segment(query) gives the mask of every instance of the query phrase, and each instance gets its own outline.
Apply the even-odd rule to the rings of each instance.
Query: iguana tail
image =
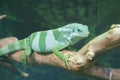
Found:
[[[0,49],[0,56],[7,54],[9,54],[13,52],[21,50],[26,48],[26,47],[28,43],[27,39],[22,39],[24,40],[20,40],[16,42],[9,44],[1,48]]]

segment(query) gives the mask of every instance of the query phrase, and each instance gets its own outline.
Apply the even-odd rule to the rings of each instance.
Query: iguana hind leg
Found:
[[[25,49],[25,51],[22,56],[21,59],[23,64],[26,64],[27,55],[28,57],[31,53],[31,49],[30,48],[26,48],[28,49]]]

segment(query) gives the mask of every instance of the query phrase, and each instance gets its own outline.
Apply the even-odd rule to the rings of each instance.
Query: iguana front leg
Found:
[[[28,57],[31,53],[31,48],[26,48],[24,53],[23,54],[21,58],[23,64],[26,64],[27,55]]]
[[[65,66],[68,68],[70,68],[69,64],[68,63],[68,58],[63,55],[57,48],[53,48],[52,50],[55,55],[63,61],[65,62]]]

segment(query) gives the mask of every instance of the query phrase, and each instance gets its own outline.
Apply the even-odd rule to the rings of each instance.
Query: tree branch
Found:
[[[110,30],[109,30],[102,34],[96,37],[85,45],[85,46],[78,51],[77,52],[65,50],[61,51],[65,56],[69,58],[70,69],[69,69],[65,66],[64,62],[59,59],[58,57],[53,54],[43,55],[42,53],[38,53],[34,52],[32,55],[27,58],[27,62],[28,64],[37,65],[42,65],[40,64],[56,66],[67,69],[73,71],[77,73],[83,73],[89,75],[98,77],[106,79],[120,80],[120,75],[119,77],[120,70],[118,69],[106,68],[99,65],[93,64],[94,59],[96,59],[96,57],[100,56],[100,53],[102,56],[102,53],[112,49],[120,46],[120,25],[118,24],[116,24],[111,26]],[[14,60],[18,62],[21,62],[21,55],[22,55],[24,51],[18,51],[14,53],[6,56],[9,58]],[[12,37],[8,38],[2,39],[0,41],[0,47],[5,46],[3,45],[9,44],[13,42],[17,41],[17,38]]]
[[[3,14],[5,15],[0,15],[0,20],[2,20],[2,19],[7,17],[7,15]]]

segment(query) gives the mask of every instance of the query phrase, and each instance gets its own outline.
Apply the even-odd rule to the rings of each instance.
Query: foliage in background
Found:
[[[40,30],[45,30],[60,27],[69,23],[75,22],[84,23],[82,24],[92,25],[92,23],[97,20],[93,20],[96,19],[96,11],[97,1],[95,0],[87,1],[89,0],[71,0],[67,1],[63,0],[28,0],[17,0],[19,1],[14,0],[10,0],[6,1],[7,0],[1,0],[0,14],[7,14],[8,16],[6,20],[3,22],[5,23],[4,25],[7,29],[13,33],[13,35],[18,37],[19,38],[23,38],[29,34],[35,31]],[[92,20],[90,19],[92,16]]]
[[[15,36],[19,38],[20,39],[27,37],[30,33],[40,30],[44,30],[51,29],[55,28],[60,27],[69,23],[76,22],[85,24],[89,26],[90,32],[89,38],[84,39],[83,42],[84,43],[79,43],[75,46],[80,45],[81,45],[81,47],[86,43],[99,34],[104,32],[109,29],[110,25],[111,25],[114,23],[120,23],[120,11],[119,0],[0,0],[0,14],[6,14],[7,16],[7,18],[1,21],[0,22],[0,38],[10,36]],[[50,73],[50,69],[54,71],[54,67],[53,69],[47,67],[37,68],[37,70],[33,67],[29,67],[34,71],[30,74],[32,74],[32,77],[36,77],[36,79],[42,79],[43,76],[47,76],[52,73]],[[112,56],[116,55],[113,53],[119,53],[118,49],[116,52],[116,50],[111,52],[113,54],[110,54],[106,55],[104,59],[101,61],[100,59],[101,64],[103,64],[107,66],[111,66],[114,62],[116,59]],[[73,73],[67,72],[66,73],[69,78],[67,78],[67,79],[72,80],[76,80],[82,77],[83,76],[73,75],[71,74]],[[58,80],[66,80],[66,78],[64,75],[65,78],[61,77],[60,78],[56,78]],[[6,75],[0,73],[0,75],[8,76],[6,71],[3,70],[3,73],[4,71]],[[60,72],[58,75],[53,73],[52,75],[54,76],[56,75],[58,76],[62,74],[62,72]],[[43,79],[45,80],[49,80],[55,78],[54,77],[50,77],[49,75],[50,79]],[[93,78],[89,78],[89,80],[93,80]],[[1,79],[2,78],[4,76],[0,76]],[[7,80],[7,78],[4,78],[4,80]],[[35,78],[29,78],[32,80]],[[99,80],[95,78],[94,80]],[[38,71],[39,69],[39,72],[35,72]],[[37,76],[35,75],[40,74]],[[63,72],[64,74],[64,69]],[[48,72],[49,70],[49,73],[46,72]]]

